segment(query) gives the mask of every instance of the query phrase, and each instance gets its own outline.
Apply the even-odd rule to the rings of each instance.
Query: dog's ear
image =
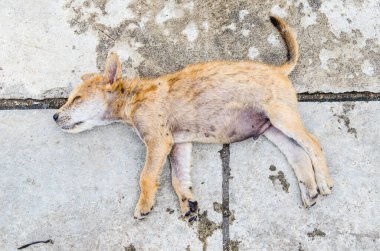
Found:
[[[89,73],[82,75],[81,78],[84,82],[85,81],[91,78],[97,74],[95,73]]]
[[[117,54],[112,52],[108,57],[107,60],[105,68],[104,75],[108,80],[108,83],[112,84],[118,79],[122,77],[122,73],[121,64],[120,60]]]

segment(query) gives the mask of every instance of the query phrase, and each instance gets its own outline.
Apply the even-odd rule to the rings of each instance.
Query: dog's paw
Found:
[[[182,213],[182,217],[187,221],[191,223],[197,220],[198,216],[199,209],[197,201],[186,200],[183,204],[181,209]]]
[[[141,203],[139,200],[139,202],[136,206],[134,213],[134,218],[137,219],[142,219],[146,217],[150,212],[153,208],[153,203],[146,203],[148,202]]]
[[[317,189],[315,188],[310,188],[306,186],[303,182],[300,182],[299,188],[300,187],[302,201],[305,208],[309,208],[315,205],[317,201],[318,193]]]
[[[334,185],[334,183],[331,177],[326,177],[322,175],[316,175],[316,180],[319,194],[323,195],[327,195],[331,194],[332,189]]]

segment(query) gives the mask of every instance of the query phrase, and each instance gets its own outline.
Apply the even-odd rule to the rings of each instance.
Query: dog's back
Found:
[[[221,61],[215,61],[190,65],[178,72],[164,76],[158,80],[164,84],[168,95],[161,95],[162,101],[159,106],[163,106],[170,111],[169,123],[174,135],[175,141],[195,141],[209,143],[215,143],[220,142],[227,143],[239,141],[251,137],[258,137],[270,125],[262,105],[274,99],[282,99],[286,102],[296,104],[296,94],[287,76],[295,66],[298,58],[298,45],[291,29],[279,18],[271,17],[271,21],[279,30],[287,44],[289,57],[287,62],[280,66],[271,65],[250,61],[235,62]]]

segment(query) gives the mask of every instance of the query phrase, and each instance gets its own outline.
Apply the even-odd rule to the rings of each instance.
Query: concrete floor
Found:
[[[354,103],[326,103],[320,104],[312,103],[302,104],[301,109],[305,124],[311,132],[319,137],[329,165],[332,177],[335,181],[333,192],[330,196],[320,198],[316,205],[306,210],[301,205],[300,195],[297,181],[289,165],[278,149],[263,137],[256,142],[246,141],[231,145],[231,183],[230,210],[235,211],[236,222],[231,225],[231,240],[240,241],[238,250],[377,250],[380,246],[380,216],[378,212],[380,205],[380,180],[380,152],[375,149],[380,141],[380,133],[378,129],[380,102],[365,103],[357,102]],[[275,180],[274,185],[269,178],[270,175],[278,175],[278,171],[282,171],[289,186],[288,193],[283,190],[283,186],[279,180]],[[308,237],[316,229],[322,231],[322,236]],[[271,165],[276,167],[275,172],[269,169]]]
[[[32,246],[28,250],[120,250],[131,245],[139,250],[191,250],[201,250],[204,244],[207,250],[222,250],[222,233],[220,229],[213,231],[203,222],[197,222],[191,225],[180,219],[177,199],[171,187],[169,167],[165,167],[156,207],[148,217],[141,221],[133,219],[133,211],[139,191],[138,178],[144,160],[145,148],[131,129],[123,125],[113,125],[76,135],[65,134],[58,129],[52,119],[53,110],[37,110],[33,111],[0,111],[1,161],[0,192],[1,209],[0,220],[0,250],[12,250],[24,244],[38,240],[52,239],[55,244],[40,244]],[[256,141],[250,140],[230,145],[230,165],[231,169],[230,190],[230,210],[234,216],[230,226],[231,242],[241,250],[316,250],[376,250],[380,243],[379,229],[380,219],[377,212],[380,205],[379,169],[380,155],[376,148],[380,139],[378,128],[380,102],[353,102],[347,103],[302,103],[300,107],[306,126],[320,138],[336,183],[332,196],[320,198],[315,206],[307,210],[301,206],[300,195],[295,177],[286,160],[276,148],[263,137]],[[207,210],[207,219],[216,227],[221,224],[222,216],[213,203],[222,203],[222,165],[218,152],[223,146],[196,144],[193,153],[193,169],[194,187],[202,212]],[[289,186],[289,193],[285,192],[277,179],[273,183],[268,177],[282,171]],[[320,230],[315,237],[309,237],[315,229]],[[211,235],[204,241],[200,232]],[[268,170],[271,165],[276,166],[276,171]]]
[[[145,157],[144,145],[130,128],[117,124],[76,135],[62,133],[52,120],[53,110],[4,110],[0,102],[0,250],[13,250],[29,242],[52,239],[54,243],[31,245],[25,250],[223,250],[223,241],[230,239],[233,250],[379,250],[380,209],[380,159],[379,100],[370,102],[300,103],[300,109],[307,128],[320,139],[336,184],[332,195],[320,198],[314,207],[307,210],[302,207],[296,180],[286,160],[276,148],[263,137],[256,141],[249,140],[229,146],[231,177],[221,167],[227,163],[220,158],[221,145],[195,145],[193,152],[193,174],[194,188],[202,213],[208,213],[191,225],[180,218],[179,204],[171,186],[169,165],[165,166],[155,208],[145,220],[133,220],[133,212],[139,191],[138,179]],[[295,29],[300,46],[300,61],[290,77],[297,91],[304,94],[337,93],[357,101],[356,94],[379,97],[380,87],[380,7],[377,0],[283,1],[258,1],[148,0],[36,0],[32,1],[2,0],[0,4],[0,100],[11,104],[27,99],[29,106],[37,99],[53,103],[59,98],[66,98],[72,89],[79,84],[81,74],[103,70],[105,59],[112,50],[120,55],[124,75],[131,78],[136,76],[149,77],[173,72],[191,63],[214,60],[255,60],[280,65],[286,60],[286,49],[278,33],[269,21],[269,14],[280,15]],[[229,199],[230,221],[228,225],[228,211],[223,217],[219,206],[223,199]]]

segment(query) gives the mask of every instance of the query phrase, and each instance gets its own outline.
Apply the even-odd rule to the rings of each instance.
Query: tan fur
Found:
[[[121,64],[116,54],[112,53],[108,58],[104,74],[88,74],[82,77],[84,82],[73,91],[67,102],[60,110],[57,123],[69,131],[77,132],[90,129],[94,126],[106,124],[116,121],[123,121],[133,126],[147,147],[146,162],[140,178],[141,193],[134,216],[139,219],[149,212],[154,204],[160,174],[166,158],[170,154],[173,171],[173,185],[180,200],[182,214],[194,213],[194,197],[191,186],[182,184],[191,184],[190,175],[190,165],[191,142],[214,143],[232,143],[263,134],[276,144],[284,145],[282,150],[293,167],[299,180],[304,204],[308,207],[314,203],[318,188],[321,194],[329,194],[333,184],[319,143],[304,127],[298,111],[296,92],[287,76],[294,68],[298,58],[298,46],[293,32],[281,18],[271,17],[272,23],[277,27],[287,44],[289,52],[289,61],[279,67],[251,61],[234,62],[222,61],[206,62],[188,66],[180,71],[156,78],[130,79],[121,77]],[[98,120],[94,119],[97,115],[92,116],[89,123],[85,118],[86,109],[94,108],[94,100],[103,100],[99,104]]]

